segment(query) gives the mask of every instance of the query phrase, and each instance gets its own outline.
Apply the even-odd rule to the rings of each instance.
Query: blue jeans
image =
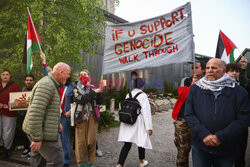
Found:
[[[63,150],[64,154],[64,164],[69,164],[70,162],[70,158],[71,154],[70,149],[70,126],[71,128],[70,122],[70,118],[66,117],[65,115],[61,114],[61,123],[63,127],[63,131],[60,133],[62,145]]]
[[[203,151],[199,149],[193,145],[191,145],[192,151],[192,153],[193,167],[228,167],[232,167],[234,162],[236,158],[235,156],[222,156],[209,153]]]

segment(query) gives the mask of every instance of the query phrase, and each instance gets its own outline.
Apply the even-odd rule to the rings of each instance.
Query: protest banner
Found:
[[[103,74],[107,74],[115,72],[126,71],[145,68],[148,67],[157,67],[163,65],[177,63],[190,62],[194,62],[194,48],[193,35],[191,11],[191,5],[190,2],[175,9],[169,13],[153,18],[146,20],[130,23],[111,25],[106,26],[106,33],[104,54],[103,67]]]
[[[30,91],[26,92],[10,92],[9,101],[10,102],[9,109],[10,111],[23,110],[27,110],[28,108],[28,107],[31,97],[32,92]]]

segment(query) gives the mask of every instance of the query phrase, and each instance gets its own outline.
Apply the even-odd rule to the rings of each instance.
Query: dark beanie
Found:
[[[133,88],[137,88],[140,89],[144,87],[144,83],[145,83],[143,79],[141,78],[136,78],[135,80],[134,78],[133,87]]]

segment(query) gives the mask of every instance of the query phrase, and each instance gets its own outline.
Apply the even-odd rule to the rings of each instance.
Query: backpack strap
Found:
[[[134,97],[135,99],[143,92],[138,92]],[[136,115],[140,115],[141,113],[141,109],[140,107],[139,113]]]
[[[129,98],[132,99],[132,95],[130,91],[129,94]]]
[[[0,89],[0,93],[4,92],[7,88],[11,86],[14,82],[11,82],[5,86],[1,91]]]
[[[143,92],[138,92],[134,97],[135,99]]]

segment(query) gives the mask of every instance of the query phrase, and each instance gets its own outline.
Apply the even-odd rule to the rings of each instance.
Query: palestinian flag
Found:
[[[215,57],[221,59],[227,63],[233,63],[235,61],[234,56],[234,51],[236,47],[232,41],[221,31],[220,30],[217,46],[216,53]]]
[[[41,50],[40,44],[41,44],[40,40],[34,25],[30,14],[28,10],[28,23],[27,40],[27,71],[28,75],[29,75],[33,65],[32,58],[32,53],[37,52],[35,51]]]

